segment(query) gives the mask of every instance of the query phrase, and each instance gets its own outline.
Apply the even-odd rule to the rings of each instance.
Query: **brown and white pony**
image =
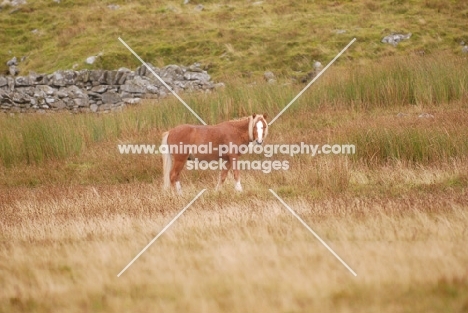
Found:
[[[252,142],[255,144],[262,144],[268,133],[268,124],[266,121],[266,115],[254,114],[253,115],[235,120],[226,121],[216,125],[208,125],[204,126],[183,124],[168,131],[163,134],[162,145],[170,146],[203,145],[211,145],[212,149],[212,153],[194,153],[185,149],[179,149],[175,152],[163,151],[168,153],[162,153],[163,157],[164,188],[175,187],[178,192],[181,193],[181,186],[179,180],[179,174],[188,160],[213,161],[223,160],[227,169],[222,169],[217,187],[219,187],[225,180],[234,160],[238,160],[241,154],[239,151],[229,151],[220,155],[219,151],[220,146],[235,145],[238,147],[242,145],[248,145]],[[235,182],[235,190],[242,191],[240,180],[239,169],[235,167],[233,171]]]

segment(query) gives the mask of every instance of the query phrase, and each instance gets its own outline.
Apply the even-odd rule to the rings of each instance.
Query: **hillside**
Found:
[[[57,69],[84,68],[116,69],[123,66],[134,68],[140,64],[116,38],[121,37],[147,61],[159,66],[173,63],[188,65],[198,61],[217,78],[250,76],[270,69],[277,74],[291,75],[311,70],[314,59],[326,63],[353,38],[357,38],[355,45],[340,61],[364,64],[369,60],[375,60],[385,56],[435,54],[441,52],[457,55],[462,54],[461,42],[468,42],[468,36],[464,30],[468,16],[468,3],[462,0],[443,2],[431,0],[341,1],[306,1],[292,0],[279,2],[234,0],[230,1],[190,1],[187,5],[181,1],[144,1],[116,0],[112,1],[70,0],[54,1],[36,0],[17,6],[3,5],[0,11],[0,72],[7,72],[6,62],[14,56],[26,59],[19,65],[22,75],[32,71],[49,73]],[[412,33],[411,38],[395,46],[381,43],[382,38],[392,33]],[[86,57],[103,53],[93,65],[85,64]]]

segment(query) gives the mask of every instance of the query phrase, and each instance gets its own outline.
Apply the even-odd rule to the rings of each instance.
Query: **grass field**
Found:
[[[445,52],[461,56],[461,41],[468,42],[465,26],[468,15],[468,3],[464,0],[437,1],[433,0],[334,1],[320,0],[311,1],[297,0],[281,1],[209,0],[191,1],[187,6],[181,1],[115,0],[62,0],[58,3],[46,0],[36,0],[18,8],[6,7],[0,9],[0,43],[0,72],[8,71],[5,62],[14,56],[27,58],[20,64],[21,74],[27,74],[31,71],[50,73],[59,69],[103,68],[116,69],[125,66],[133,69],[140,65],[116,38],[121,37],[145,60],[159,66],[170,64],[189,64],[200,62],[218,80],[225,80],[224,76],[233,77],[260,77],[266,69],[285,76],[303,75],[311,70],[314,59],[324,63],[332,57],[353,38],[357,38],[357,46],[340,59],[339,63],[364,65],[370,60],[380,60],[383,56],[430,55]],[[381,43],[382,38],[393,32],[413,34],[410,40],[402,42],[396,47]],[[103,54],[93,66],[85,64],[86,57]],[[121,7],[116,10],[108,9],[109,4],[116,4]],[[197,3],[205,7],[201,13],[195,10]]]
[[[444,67],[419,59],[396,58],[367,69],[355,68],[345,73],[338,67],[333,69],[271,126],[267,143],[356,144],[357,154],[349,156],[275,156],[290,163],[289,171],[246,171],[242,173],[244,193],[234,193],[232,177],[219,192],[214,191],[218,173],[186,170],[182,175],[183,197],[162,191],[161,159],[153,155],[120,155],[117,148],[119,143],[140,143],[159,144],[162,131],[180,123],[197,121],[175,99],[168,99],[159,103],[149,102],[123,112],[103,115],[71,115],[67,114],[0,116],[1,136],[0,251],[0,312],[326,312],[468,312],[468,253],[465,248],[468,237],[468,140],[466,101],[466,74],[460,70],[467,60],[453,58]],[[184,94],[186,99],[204,119],[211,123],[257,112],[266,112],[272,117],[303,87],[296,85],[270,85],[260,81],[250,86],[234,80],[223,90],[210,94]],[[269,191],[270,187],[304,219],[359,276],[354,276],[317,241]],[[120,277],[116,276],[170,220],[203,188],[208,190]],[[391,74],[383,84],[369,84],[385,72]],[[429,81],[436,73],[441,79]],[[433,117],[418,117],[426,112]]]
[[[26,55],[21,71],[49,72],[74,66],[93,68],[137,67],[136,61],[115,39],[121,35],[147,60],[156,65],[202,62],[215,79],[226,82],[226,88],[212,92],[181,95],[205,121],[211,124],[255,113],[267,113],[271,119],[305,86],[291,81],[291,77],[306,74],[315,59],[325,64],[354,37],[359,38],[355,45],[271,126],[266,144],[355,144],[356,155],[287,156],[278,154],[271,159],[289,162],[289,170],[241,172],[244,193],[235,192],[231,176],[220,191],[214,191],[219,173],[208,171],[184,171],[181,177],[183,196],[162,191],[162,161],[157,155],[120,155],[118,144],[160,144],[162,132],[181,123],[199,123],[174,97],[108,114],[88,114],[0,115],[0,313],[33,312],[304,312],[468,312],[468,119],[468,60],[461,55],[459,41],[468,39],[463,29],[468,11],[467,1],[314,1],[257,2],[245,1],[203,1],[204,11],[194,12],[195,3],[152,1],[35,1],[17,10],[4,6],[0,11],[0,60]],[[117,274],[203,189],[208,189],[120,278]],[[269,192],[271,188],[358,274],[354,276]],[[413,32],[412,40],[394,47],[381,44],[380,38],[392,31]],[[279,81],[268,85],[262,78],[263,70],[273,70]],[[83,65],[85,57],[101,52],[105,53],[94,66]],[[120,10],[108,10],[110,3],[121,5]]]

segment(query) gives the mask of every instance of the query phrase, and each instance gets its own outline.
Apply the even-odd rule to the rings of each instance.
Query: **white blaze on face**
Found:
[[[263,125],[262,121],[258,121],[256,125],[258,138],[257,141],[258,143],[262,143],[263,141]]]

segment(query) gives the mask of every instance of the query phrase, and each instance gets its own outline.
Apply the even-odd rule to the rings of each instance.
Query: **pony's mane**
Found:
[[[230,120],[221,123],[219,124],[227,123],[244,122],[247,120],[249,120],[248,126],[248,130],[249,138],[252,142],[253,138],[253,132],[254,122],[259,120],[260,118],[264,120],[266,123],[266,120],[263,114],[256,114],[255,118],[251,115]],[[265,137],[268,132],[268,123],[265,132]]]
[[[241,117],[234,119],[228,121],[243,121],[247,119],[249,119],[253,116],[251,115],[247,116]],[[258,116],[262,116],[260,117],[264,118],[263,114],[256,114],[256,118]]]

